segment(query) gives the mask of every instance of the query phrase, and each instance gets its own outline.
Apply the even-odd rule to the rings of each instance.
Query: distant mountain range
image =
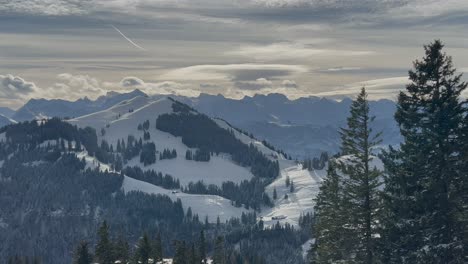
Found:
[[[225,119],[235,126],[253,134],[257,137],[268,141],[296,158],[301,159],[319,156],[321,152],[326,151],[332,153],[339,151],[339,128],[345,125],[352,100],[348,98],[338,101],[330,99],[317,97],[300,98],[296,100],[290,100],[282,94],[256,95],[252,97],[245,97],[240,100],[226,98],[220,95],[211,95],[203,94],[196,98],[176,97],[181,101],[208,115]],[[374,127],[374,131],[383,131],[383,145],[393,145],[400,143],[400,134],[396,123],[393,118],[396,108],[395,102],[388,100],[370,101],[371,114],[376,116]]]
[[[326,151],[332,153],[339,151],[339,128],[345,125],[346,120],[352,100],[348,98],[338,101],[332,99],[316,97],[310,97],[291,100],[281,94],[257,95],[239,100],[227,98],[221,95],[202,94],[198,97],[193,98],[178,96],[172,96],[178,100],[187,104],[201,112],[213,117],[221,118],[241,129],[253,134],[260,139],[264,139],[283,150],[294,158],[302,159],[319,156],[321,152]],[[94,100],[86,98],[75,101],[38,99],[32,99],[16,111],[6,108],[0,108],[0,114],[17,121],[22,121],[48,117],[74,118],[106,109],[120,102],[140,96],[148,96],[138,89],[128,93],[121,93],[111,92]],[[389,100],[370,101],[371,113],[377,117],[374,123],[374,131],[383,131],[383,145],[391,145],[400,143],[400,135],[393,117],[396,107],[394,102]],[[0,122],[0,126],[8,124],[7,120]],[[156,95],[156,99],[164,96]]]
[[[139,96],[145,96],[147,95],[139,90],[135,90],[129,93],[123,93],[109,92],[104,96],[102,96],[93,101],[87,98],[80,99],[76,101],[70,101],[58,99],[49,100],[45,99],[31,99],[23,106],[16,111],[11,117],[17,121],[23,121],[46,117],[68,117],[70,118],[77,117],[106,109],[122,101],[130,99]]]

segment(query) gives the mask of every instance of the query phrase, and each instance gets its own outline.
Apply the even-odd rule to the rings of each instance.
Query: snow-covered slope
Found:
[[[129,161],[128,166],[140,166],[145,170],[153,170],[171,175],[180,180],[181,184],[185,185],[191,182],[202,181],[207,184],[221,185],[222,182],[229,181],[237,183],[249,179],[253,176],[249,169],[240,166],[231,161],[230,157],[226,155],[213,156],[209,162],[198,162],[185,159],[185,153],[189,148],[183,144],[181,139],[170,134],[156,129],[154,125],[159,114],[172,113],[172,107],[173,101],[167,98],[153,100],[147,97],[137,97],[130,100],[124,101],[108,109],[68,121],[81,127],[91,126],[97,130],[99,135],[100,140],[104,139],[110,144],[116,146],[119,139],[127,139],[128,135],[132,135],[138,139],[143,136],[143,131],[138,131],[137,126],[147,120],[151,123],[148,131],[150,134],[150,141],[155,143],[157,151],[161,151],[166,148],[171,150],[174,149],[179,153],[176,159],[171,159],[159,160],[154,164],[144,167],[140,162],[138,157]],[[106,135],[102,136],[100,132],[104,127]]]
[[[203,221],[205,216],[207,216],[210,223],[216,223],[218,216],[221,222],[224,222],[234,217],[240,217],[242,212],[247,213],[251,211],[241,207],[239,208],[231,205],[231,201],[222,197],[214,195],[204,195],[188,194],[169,190],[141,181],[125,176],[122,188],[126,192],[135,191],[139,191],[150,194],[160,194],[169,196],[174,201],[180,199],[185,210],[186,210],[190,207],[194,213],[199,215],[201,221]]]
[[[288,223],[297,227],[300,215],[308,212],[312,212],[315,204],[314,199],[318,193],[321,182],[323,178],[326,174],[326,170],[314,171],[303,170],[301,164],[296,164],[292,161],[284,160],[280,162],[281,176],[266,188],[266,191],[272,198],[274,189],[276,189],[278,198],[274,200],[275,206],[272,208],[266,208],[262,211],[261,216],[266,226],[271,226],[277,223],[278,221],[283,224]],[[290,188],[286,186],[286,180],[288,176],[294,184],[294,192],[290,193]],[[287,200],[285,197],[287,195]]]
[[[193,213],[199,215],[201,221],[204,221],[205,217],[208,217],[208,222],[216,224],[218,216],[221,222],[224,222],[234,217],[239,217],[243,212],[246,213],[253,212],[242,207],[236,207],[232,205],[230,200],[224,198],[216,195],[202,195],[182,193],[178,190],[170,190],[142,181],[134,179],[124,175],[124,179],[122,185],[122,190],[127,193],[134,191],[138,191],[150,194],[157,194],[166,195],[174,201],[180,198],[185,212],[190,207]],[[103,164],[94,157],[89,156],[85,150],[77,154],[78,159],[84,159],[86,163],[86,168],[90,168],[92,169],[99,168],[100,171],[107,171],[112,172],[111,168],[107,164]]]
[[[127,166],[139,166],[146,171],[152,169],[156,171],[169,174],[180,181],[183,186],[191,182],[201,180],[207,184],[221,185],[222,182],[231,181],[238,183],[253,176],[249,169],[239,166],[230,159],[229,155],[223,154],[213,156],[209,162],[200,162],[185,160],[185,153],[189,148],[183,144],[181,138],[161,131],[155,128],[156,119],[159,115],[172,112],[172,100],[166,97],[155,99],[144,97],[137,97],[130,100],[124,101],[108,109],[68,121],[81,127],[90,126],[95,128],[98,132],[99,140],[105,139],[109,143],[116,146],[118,139],[125,139],[131,134],[138,139],[143,136],[143,131],[138,130],[137,126],[148,119],[150,123],[150,141],[154,142],[158,151],[165,149],[177,149],[178,158],[170,160],[159,160],[154,164],[144,167],[137,157],[129,161]],[[264,190],[272,197],[273,189],[277,189],[278,197],[273,208],[263,208],[261,214],[266,226],[270,226],[278,222],[272,217],[287,216],[279,222],[297,225],[300,215],[312,211],[314,204],[313,198],[316,196],[324,171],[314,172],[303,170],[301,165],[287,159],[277,152],[267,147],[260,142],[232,128],[226,121],[219,119],[213,119],[220,127],[233,131],[235,136],[242,142],[246,144],[253,144],[270,159],[280,161],[280,176]],[[217,216],[223,221],[231,217],[238,217],[246,209],[233,207],[230,200],[218,196],[202,195],[194,195],[173,192],[152,184],[126,177],[122,188],[126,191],[136,190],[151,193],[165,194],[174,199],[180,198],[185,208],[191,207],[193,211],[201,216],[208,215],[210,221],[215,221]],[[293,194],[285,184],[286,176],[294,182],[295,188]],[[104,136],[99,132],[103,129],[105,130]],[[288,193],[288,199],[283,198]]]
[[[0,115],[0,128],[10,124],[14,124],[18,123],[16,121],[1,114]]]

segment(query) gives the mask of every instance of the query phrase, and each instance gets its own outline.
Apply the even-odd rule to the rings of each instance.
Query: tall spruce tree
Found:
[[[118,260],[122,262],[120,263],[126,263],[129,261],[130,257],[130,248],[128,243],[123,236],[124,235],[120,235],[117,240],[118,241],[115,241],[113,248],[113,255],[115,260]]]
[[[176,264],[187,264],[187,252],[186,245],[185,241],[174,241],[175,250],[175,254],[173,259],[173,263]]]
[[[349,213],[349,220],[348,227],[353,230],[352,243],[353,247],[350,253],[355,254],[354,259],[357,263],[375,263],[375,253],[377,249],[376,244],[377,229],[379,220],[377,214],[381,206],[381,197],[379,189],[382,183],[381,173],[378,169],[372,166],[372,149],[381,142],[380,137],[381,133],[374,133],[371,127],[371,125],[375,117],[371,116],[365,88],[362,88],[360,93],[352,103],[350,111],[351,115],[347,120],[347,128],[341,128],[342,152],[346,157],[339,162],[339,170],[346,175],[343,184],[344,198],[346,202],[345,208]]]
[[[214,251],[213,256],[213,264],[225,264],[226,262],[225,249],[224,240],[222,236],[218,236],[215,241]]]
[[[462,183],[466,183],[466,156],[463,158],[463,116],[467,114],[459,96],[468,84],[461,81],[461,75],[456,75],[451,58],[442,52],[443,44],[438,40],[424,47],[425,55],[423,59],[414,61],[414,69],[409,71],[410,84],[406,85],[406,91],[400,92],[395,117],[404,140],[399,149],[389,151],[383,156],[386,168],[385,185],[385,204],[384,231],[386,248],[384,262],[389,263],[466,263],[467,248],[466,237],[466,218],[461,217],[466,212],[466,202],[462,197],[467,197]]]
[[[88,244],[86,241],[81,241],[80,243],[75,250],[73,258],[73,264],[91,264],[93,259],[92,256],[89,251]]]
[[[163,253],[162,244],[161,235],[162,234],[158,233],[155,240],[153,244],[152,256],[155,261],[162,261],[163,257]]]
[[[103,222],[99,228],[98,233],[99,240],[98,241],[95,252],[95,257],[97,261],[98,262],[102,264],[112,264],[113,262],[113,247],[109,237],[109,228],[106,221],[103,221]]]
[[[204,230],[201,230],[200,233],[200,235],[198,247],[198,251],[199,263],[205,263],[207,262],[206,251],[206,240]]]
[[[377,241],[378,213],[381,203],[379,188],[382,183],[380,171],[372,166],[372,149],[380,143],[380,133],[374,133],[370,126],[375,118],[370,116],[370,111],[365,88],[363,88],[352,104],[350,110],[350,116],[347,120],[347,127],[340,130],[343,156],[335,161],[331,161],[327,179],[317,199],[316,211],[318,220],[317,231],[317,240],[314,257],[316,263],[327,263],[341,261],[348,263],[363,263],[370,264],[376,262]]]
[[[323,263],[337,263],[341,261],[345,261],[347,257],[348,248],[345,242],[347,236],[345,227],[347,215],[344,214],[343,201],[343,192],[342,179],[336,171],[336,163],[333,161],[329,163],[327,176],[321,185],[319,193],[315,200],[316,204],[314,210],[317,217],[314,227],[315,243],[313,244],[310,253],[311,259],[310,263],[316,264]]]
[[[145,233],[141,239],[140,237],[139,243],[138,241],[137,248],[135,254],[135,260],[137,263],[148,264],[149,259],[151,255],[151,243],[149,239],[147,234]]]

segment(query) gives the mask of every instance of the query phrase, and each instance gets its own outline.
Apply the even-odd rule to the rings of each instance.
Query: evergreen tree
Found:
[[[362,88],[360,93],[351,106],[350,115],[347,120],[347,127],[341,129],[342,151],[345,156],[339,165],[339,169],[347,176],[343,183],[347,210],[350,212],[349,216],[349,225],[355,233],[352,237],[354,246],[355,260],[359,263],[365,263],[370,264],[375,262],[375,256],[376,246],[375,235],[378,233],[377,229],[379,220],[377,214],[381,206],[381,196],[379,190],[382,180],[380,171],[371,165],[373,160],[372,149],[381,142],[379,139],[381,133],[372,133],[371,124],[375,117],[371,117],[369,113],[369,105],[365,88]]]
[[[88,243],[84,241],[82,241],[75,250],[73,260],[73,264],[91,264],[92,262],[92,256],[89,251],[88,247]]]
[[[188,252],[187,260],[187,264],[200,264],[200,262],[197,263],[197,256],[194,243],[192,243],[189,251]]]
[[[186,244],[185,241],[174,241],[175,249],[175,254],[173,260],[173,264],[187,264]]]
[[[225,264],[226,262],[224,241],[223,237],[219,236],[216,238],[213,256],[213,264]]]
[[[126,263],[129,261],[130,257],[130,250],[128,242],[125,240],[123,236],[119,236],[119,237],[115,243],[114,244],[113,253],[115,261],[116,260],[122,261],[120,262],[122,263]]]
[[[393,263],[466,263],[467,243],[463,242],[467,227],[466,218],[461,217],[466,206],[466,190],[462,189],[467,177],[466,166],[467,160],[462,158],[463,148],[463,117],[467,113],[461,102],[460,94],[467,88],[467,83],[461,81],[461,75],[455,74],[451,58],[442,52],[443,44],[438,39],[425,47],[425,58],[414,62],[414,69],[409,71],[410,82],[404,92],[400,92],[395,117],[404,140],[399,150],[389,150],[385,156],[386,173],[385,204],[386,211],[385,222],[385,244],[389,246],[385,252],[385,261]]]
[[[198,255],[199,259],[198,263],[206,263],[207,259],[206,254],[206,240],[204,231],[203,229],[200,233],[200,235],[198,247]]]
[[[155,261],[160,261],[163,259],[163,255],[162,242],[160,233],[158,233],[155,241],[154,242],[152,254]]]
[[[295,190],[294,182],[292,181],[291,180],[290,187],[290,191],[292,194]]]
[[[276,187],[274,187],[273,194],[273,199],[276,200],[277,198],[277,192]]]
[[[113,263],[112,244],[109,238],[109,228],[106,221],[103,221],[103,222],[99,228],[98,233],[99,240],[96,246],[95,254],[96,260],[100,263],[105,264],[109,264]]]
[[[330,161],[328,169],[327,176],[320,187],[320,190],[315,200],[316,204],[314,208],[317,218],[314,228],[316,240],[311,249],[311,263],[337,263],[347,261],[350,244],[345,242],[351,233],[345,227],[348,216],[344,213],[343,180],[336,171],[336,165],[334,161]]]
[[[147,234],[145,233],[141,239],[140,237],[135,254],[135,259],[137,263],[148,264],[148,259],[150,258],[151,254],[151,244]]]

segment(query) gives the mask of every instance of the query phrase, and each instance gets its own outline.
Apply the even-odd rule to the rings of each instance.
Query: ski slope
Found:
[[[178,155],[176,159],[157,160],[155,164],[144,166],[139,161],[139,157],[134,158],[128,162],[127,166],[139,166],[144,170],[154,170],[165,174],[169,174],[178,179],[182,185],[186,185],[190,182],[202,181],[206,184],[214,184],[220,186],[222,182],[231,181],[235,183],[251,179],[253,176],[249,169],[235,164],[228,155],[213,156],[209,162],[202,162],[190,161],[185,159],[185,154],[190,148],[183,144],[181,138],[156,129],[156,119],[159,115],[167,113],[172,113],[172,101],[167,98],[162,98],[155,100],[145,97],[140,96],[127,101],[125,101],[105,110],[68,121],[81,127],[91,126],[97,130],[99,141],[104,139],[115,147],[119,139],[127,139],[128,135],[133,135],[137,140],[143,137],[143,131],[140,131],[136,128],[145,121],[149,119],[150,125],[149,131],[151,141],[155,143],[158,152],[166,148],[171,150],[175,149]],[[102,136],[100,132],[104,127],[106,135]]]
[[[271,197],[273,197],[273,192],[276,187],[278,199],[274,200],[274,207],[270,208],[264,208],[262,211],[261,216],[264,222],[265,226],[270,227],[277,223],[278,221],[282,224],[288,223],[294,226],[298,226],[299,216],[308,212],[312,212],[315,204],[314,199],[318,193],[321,182],[323,178],[326,174],[325,170],[308,171],[303,169],[301,164],[296,164],[292,161],[286,160],[280,160],[280,176],[272,183],[266,187],[266,192]],[[288,176],[293,183],[294,181],[294,192],[290,193],[290,187],[286,187],[286,179]],[[274,220],[273,217],[286,218]],[[289,196],[286,200],[285,195]]]
[[[224,222],[234,217],[238,218],[241,216],[242,212],[247,213],[252,211],[242,208],[235,207],[231,205],[231,201],[222,197],[214,195],[202,195],[190,194],[168,190],[143,181],[141,181],[125,176],[123,181],[122,188],[126,193],[133,191],[139,191],[150,194],[157,194],[166,195],[174,201],[180,198],[185,211],[190,207],[194,214],[198,214],[202,222],[207,215],[209,223],[216,223],[218,216],[221,222]]]

